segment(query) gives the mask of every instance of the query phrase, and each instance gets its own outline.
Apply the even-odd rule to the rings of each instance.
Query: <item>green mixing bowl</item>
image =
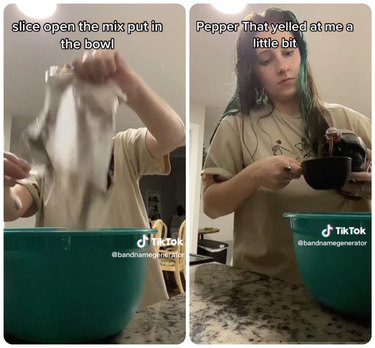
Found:
[[[306,287],[314,298],[322,304],[345,315],[356,317],[368,317],[371,313],[371,213],[287,213],[282,216],[289,218],[293,233],[294,247],[298,266],[301,276]]]
[[[94,342],[116,334],[123,330],[130,321],[138,306],[143,290],[146,268],[146,257],[134,257],[148,250],[139,248],[137,242],[142,239],[149,246],[147,239],[156,230],[120,228],[83,231],[67,231],[62,229],[44,228],[35,228],[31,229],[5,229],[4,238],[4,332],[6,336],[14,337],[22,341],[42,343],[73,343]]]

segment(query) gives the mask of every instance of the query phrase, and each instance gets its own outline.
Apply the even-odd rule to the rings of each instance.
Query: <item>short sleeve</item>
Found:
[[[361,114],[357,113],[356,122],[357,120],[356,125],[354,130],[357,135],[360,136],[368,148],[370,149],[372,148],[371,131],[372,127],[371,123],[371,119]]]
[[[115,148],[117,147],[121,148],[121,152],[115,150],[115,155],[124,155],[128,160],[135,175],[139,177],[145,175],[168,175],[171,169],[169,155],[166,155],[162,158],[157,160],[153,158],[146,145],[146,135],[148,131],[147,128],[141,128],[137,129],[129,129],[116,135],[114,139]]]
[[[239,129],[236,116],[227,116],[222,119],[213,139],[208,151],[202,174],[208,174],[217,175],[222,179],[227,180],[234,176],[244,168],[241,142]]]

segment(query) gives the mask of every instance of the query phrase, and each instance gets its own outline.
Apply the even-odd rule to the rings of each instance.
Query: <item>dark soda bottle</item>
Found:
[[[327,130],[321,144],[320,155],[321,157],[338,156],[344,156],[352,158],[352,172],[358,172],[366,170],[367,160],[367,150],[366,146],[363,141],[358,135],[351,131],[347,130],[339,129],[332,127],[327,129]]]

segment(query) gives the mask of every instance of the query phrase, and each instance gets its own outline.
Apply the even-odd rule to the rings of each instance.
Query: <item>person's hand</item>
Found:
[[[371,177],[372,155],[372,151],[369,149],[367,149],[367,160],[366,171],[362,172],[354,172],[350,174],[349,180],[343,187],[339,189],[340,193],[350,198],[360,198],[371,199]]]
[[[15,186],[16,180],[23,179],[29,176],[29,172],[31,168],[30,164],[26,161],[17,157],[17,156],[13,154],[8,152],[4,152],[4,188],[9,188]]]
[[[259,185],[269,189],[278,190],[283,188],[289,184],[291,180],[299,178],[302,174],[302,169],[300,163],[296,160],[290,157],[286,156],[273,156],[257,161],[247,168],[252,169],[254,177],[259,181]]]

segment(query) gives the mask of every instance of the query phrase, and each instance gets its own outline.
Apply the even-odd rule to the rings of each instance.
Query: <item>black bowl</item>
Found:
[[[311,187],[317,190],[337,189],[345,185],[348,180],[351,173],[351,166],[352,160],[350,157],[336,156],[325,157],[303,161],[302,164],[303,174],[306,181]]]

